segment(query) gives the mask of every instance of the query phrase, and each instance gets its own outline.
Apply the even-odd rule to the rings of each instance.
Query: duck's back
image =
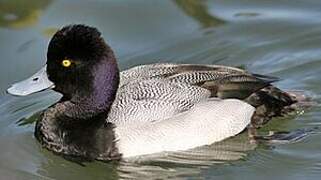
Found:
[[[183,83],[181,84],[164,80],[150,79],[152,80],[145,80],[133,83],[130,83],[119,88],[116,98],[109,113],[108,120],[115,123],[123,123],[134,122],[138,123],[147,122],[160,121],[189,109],[200,101],[206,101],[210,96],[210,92],[202,88]]]
[[[160,121],[168,118],[188,110],[200,102],[206,101],[211,97],[213,97],[211,91],[196,84],[198,83],[213,80],[220,79],[237,72],[241,73],[242,70],[222,68],[222,66],[183,65],[169,64],[153,64],[149,65],[138,66],[122,72],[120,84],[117,95],[109,114],[108,121],[116,123],[130,122],[134,122],[138,123]]]
[[[174,64],[167,63],[165,64],[153,64],[138,66],[121,72],[119,89],[109,115],[108,121],[118,124],[119,123],[138,122],[136,123],[159,121],[163,120],[188,110],[200,102],[205,102],[214,97],[222,99],[240,99],[256,107],[277,102],[283,106],[293,103],[291,98],[285,93],[273,87],[270,83],[276,81],[276,78],[254,74],[251,74],[244,70],[232,67],[217,65]],[[265,90],[273,88],[272,91]]]

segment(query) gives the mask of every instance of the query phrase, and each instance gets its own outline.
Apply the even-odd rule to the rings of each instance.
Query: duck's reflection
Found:
[[[51,0],[4,0],[0,1],[0,27],[5,27],[15,29],[19,29],[29,27],[34,25],[38,22],[43,10],[53,1]]]
[[[171,177],[189,177],[194,176],[198,177],[201,172],[201,168],[205,168],[209,166],[215,164],[219,164],[239,160],[245,157],[249,152],[251,150],[255,149],[257,145],[250,142],[246,132],[242,134],[227,140],[213,144],[209,146],[204,146],[187,151],[166,153],[161,156],[157,157],[153,156],[136,159],[130,160],[126,162],[122,162],[118,167],[118,172],[120,177],[127,178],[138,178],[165,179]],[[196,167],[202,167],[200,168],[194,168]]]
[[[185,14],[193,18],[200,23],[203,28],[205,28],[217,26],[225,23],[224,22],[224,21],[218,18],[211,15],[206,4],[206,1],[196,0],[174,0],[174,1],[177,5],[177,6],[183,10]]]
[[[242,159],[252,150],[256,147],[256,144],[250,143],[246,132],[235,137],[209,146],[205,146],[186,151],[166,153],[161,154],[130,159],[125,161],[104,163],[102,162],[94,162],[84,163],[85,167],[73,162],[67,161],[61,157],[39,147],[41,152],[45,157],[46,161],[43,161],[38,170],[39,175],[51,178],[61,178],[72,177],[78,179],[94,179],[92,178],[106,179],[165,179],[173,177],[199,177],[201,170],[214,164],[221,164]]]

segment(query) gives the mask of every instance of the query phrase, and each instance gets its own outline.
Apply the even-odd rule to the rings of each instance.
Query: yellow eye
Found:
[[[63,60],[61,64],[63,65],[61,66],[67,67],[71,66],[72,62],[71,60],[66,59],[64,60]]]

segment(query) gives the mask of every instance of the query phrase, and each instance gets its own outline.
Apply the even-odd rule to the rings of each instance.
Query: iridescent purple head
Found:
[[[87,95],[94,91],[95,83],[108,85],[108,82],[94,82],[100,79],[102,81],[110,76],[113,76],[114,73],[118,73],[118,70],[115,58],[113,52],[110,47],[106,44],[99,31],[95,28],[84,25],[69,25],[62,28],[62,29],[55,33],[50,42],[48,47],[47,58],[47,71],[49,80],[55,84],[55,90],[63,94],[65,98],[69,99],[75,94],[80,94]],[[104,76],[99,78],[95,76]]]

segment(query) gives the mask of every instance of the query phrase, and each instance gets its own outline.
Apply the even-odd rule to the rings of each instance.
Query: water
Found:
[[[121,1],[101,0],[60,0],[0,0],[0,116],[0,179],[113,179],[126,178],[149,179],[269,179],[319,179],[321,174],[321,130],[316,129],[315,133],[298,142],[287,144],[251,144],[248,139],[246,133],[222,142],[188,151],[164,154],[157,157],[138,158],[128,162],[119,162],[109,163],[93,162],[82,165],[70,162],[41,148],[33,136],[35,113],[47,107],[59,99],[60,95],[51,91],[47,91],[21,98],[10,96],[5,93],[6,88],[12,83],[23,79],[31,75],[45,63],[46,51],[48,40],[58,27],[71,23],[84,23],[98,27],[117,55],[121,69],[140,64],[156,62],[205,63],[231,65],[245,68],[253,72],[277,76],[283,80],[275,84],[284,89],[302,90],[311,96],[316,102],[320,102],[321,80],[321,2],[316,0],[281,0],[277,1],[263,0],[247,0],[231,1],[221,0],[201,1],[185,0],[161,1],[125,0]],[[311,109],[292,117],[277,119],[259,131],[263,133],[271,130],[282,131],[289,131],[301,128],[321,128],[320,106],[316,106]]]

